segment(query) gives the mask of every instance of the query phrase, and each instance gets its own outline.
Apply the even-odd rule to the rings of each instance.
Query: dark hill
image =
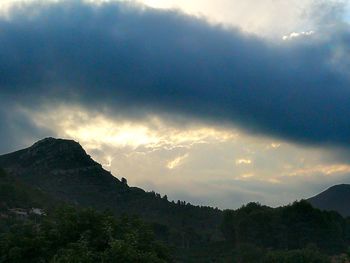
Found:
[[[115,206],[120,206],[120,193],[126,191],[127,187],[109,173],[103,169],[101,165],[92,160],[78,143],[68,140],[46,138],[36,143],[29,148],[5,155],[0,156],[0,167],[4,168],[8,173],[20,179],[26,183],[37,187],[57,198],[76,204],[86,206],[97,206],[103,209],[110,208],[110,203],[113,202]]]
[[[103,169],[101,165],[94,161],[77,142],[69,140],[46,138],[25,149],[0,156],[0,166],[9,174],[29,185],[59,200],[83,207],[91,207],[101,210],[107,209],[118,215],[124,214],[137,215],[148,221],[156,224],[161,235],[166,239],[172,239],[176,242],[180,242],[185,246],[198,242],[221,239],[218,228],[223,213],[219,210],[207,207],[194,206],[183,202],[173,203],[153,192],[146,192],[140,188],[130,187],[116,178],[109,172]],[[186,240],[187,233],[190,238]]]
[[[323,192],[307,200],[315,207],[324,210],[332,211],[336,211],[342,215],[347,217],[350,216],[350,184],[342,184],[336,185],[331,187]]]
[[[48,195],[36,188],[30,186],[13,177],[8,175],[0,168],[0,214],[8,214],[9,210],[15,208],[21,208],[25,209],[38,208],[43,209],[46,211],[51,211],[56,207],[62,205],[62,203],[54,199],[49,195]]]

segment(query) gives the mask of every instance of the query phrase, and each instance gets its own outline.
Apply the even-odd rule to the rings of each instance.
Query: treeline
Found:
[[[350,220],[344,218],[336,212],[328,212],[313,208],[307,201],[300,201],[287,206],[276,208],[272,208],[255,203],[250,203],[236,210],[228,210],[224,211],[223,220],[221,229],[226,239],[231,245],[235,252],[235,257],[241,262],[328,262],[329,257],[325,255],[334,255],[346,252],[350,242]]]
[[[7,231],[0,234],[0,262],[16,262],[20,263],[43,262],[63,263],[116,262],[169,262],[169,253],[166,247],[155,239],[153,233],[149,227],[137,218],[123,217],[117,220],[111,213],[100,213],[90,209],[78,209],[67,206],[63,206],[47,216],[40,218],[39,222],[36,220],[15,220],[11,219],[12,224]]]
[[[129,205],[124,211],[128,214],[135,214],[139,216],[147,222],[152,222],[156,236],[172,246],[186,248],[204,245],[202,244],[224,239],[219,228],[222,218],[222,211],[216,208],[212,208],[207,206],[195,206],[187,202],[178,200],[177,202],[168,200],[166,195],[162,196],[158,193],[153,192],[147,192],[129,187],[133,190],[127,192],[124,196],[124,202]]]

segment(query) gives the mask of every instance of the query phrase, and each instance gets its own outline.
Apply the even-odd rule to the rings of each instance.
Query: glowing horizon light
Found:
[[[160,116],[151,116],[147,115],[142,118],[134,119],[127,116],[114,116],[107,113],[92,111],[81,106],[64,104],[55,106],[43,107],[35,111],[23,108],[19,110],[38,127],[49,130],[58,137],[67,138],[77,140],[92,157],[115,175],[127,177],[130,184],[150,190],[172,193],[183,191],[183,194],[190,195],[195,193],[205,199],[210,191],[215,195],[220,188],[224,196],[236,192],[247,192],[247,196],[265,194],[267,189],[288,185],[296,185],[303,182],[319,179],[323,182],[327,180],[340,180],[350,173],[350,165],[338,162],[331,153],[326,150],[298,145],[279,139],[248,133],[238,127],[230,127],[219,124],[215,125],[202,122],[176,122]],[[278,200],[271,196],[268,202],[272,204],[277,204],[297,198],[301,194],[294,191],[287,194],[284,200]],[[225,207],[226,201],[218,197],[217,201],[220,207]],[[261,190],[254,190],[257,186]]]
[[[74,106],[61,106],[53,110],[48,109],[49,114],[33,113],[23,111],[28,115],[35,114],[34,120],[37,126],[42,127],[46,127],[48,123],[55,123],[55,130],[60,130],[64,131],[66,137],[73,138],[88,144],[89,148],[101,148],[102,145],[112,145],[119,148],[127,148],[136,149],[141,146],[150,149],[164,148],[169,149],[180,147],[190,147],[196,144],[202,144],[216,142],[220,142],[235,141],[239,135],[235,130],[226,130],[205,126],[197,126],[184,129],[176,126],[169,126],[158,118],[154,116],[142,121],[114,120],[102,114],[93,115],[84,109]]]
[[[119,126],[113,125],[106,121],[102,120],[98,125],[89,125],[83,126],[79,128],[73,129],[66,129],[66,134],[73,138],[78,138],[82,141],[90,141],[98,143],[103,143],[107,144],[118,145],[122,147],[128,147],[136,148],[142,145],[146,145],[158,143],[159,139],[149,131],[147,127],[140,126],[127,123]]]

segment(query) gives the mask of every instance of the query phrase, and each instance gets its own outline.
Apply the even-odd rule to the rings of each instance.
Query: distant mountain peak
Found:
[[[50,144],[55,143],[59,141],[68,141],[64,139],[57,139],[53,137],[47,137],[45,138],[40,140],[34,143],[33,146],[37,146]]]
[[[69,200],[76,204],[83,203],[90,198],[90,194],[96,191],[107,192],[113,188],[119,189],[126,188],[119,180],[103,169],[101,165],[93,160],[85,151],[79,143],[73,140],[59,139],[49,137],[36,142],[30,147],[11,153],[0,156],[0,166],[9,174],[18,178],[24,182],[40,189],[44,189],[48,193],[52,194],[56,198],[65,200]],[[102,196],[101,199],[110,198]]]
[[[349,189],[350,192],[350,184],[337,184],[339,185],[335,185],[328,188],[327,190],[344,189]]]
[[[97,165],[85,151],[79,143],[73,140],[61,139],[57,139],[50,137],[39,141],[29,148],[28,151],[31,155],[35,155],[40,158],[40,154],[47,162],[47,159],[52,159],[52,161],[58,162],[62,164],[65,163],[65,166],[70,165],[74,168],[77,166],[93,166]]]
[[[338,184],[330,187],[325,190],[317,195],[311,198],[310,199],[314,198],[314,197],[327,196],[332,195],[336,195],[336,196],[340,194],[349,194],[350,196],[350,184]]]
[[[42,148],[54,146],[58,146],[66,148],[82,148],[80,144],[77,142],[73,140],[65,139],[59,139],[51,137],[47,137],[47,138],[42,139],[34,143],[29,149]]]
[[[5,161],[17,160],[16,163],[22,167],[30,167],[34,168],[39,165],[41,168],[44,163],[45,167],[51,170],[58,169],[74,169],[84,167],[101,166],[90,157],[79,143],[73,140],[63,139],[57,139],[52,137],[48,137],[37,142],[28,148],[12,153],[3,156]]]
[[[350,216],[350,202],[349,204],[350,196],[350,184],[338,184],[340,185],[335,185],[331,187],[317,195],[308,199],[309,202],[315,207],[323,210],[336,211],[344,216]]]
[[[34,145],[38,145],[39,144],[52,142],[60,140],[65,140],[63,139],[57,139],[53,137],[48,137],[44,138],[34,143]]]

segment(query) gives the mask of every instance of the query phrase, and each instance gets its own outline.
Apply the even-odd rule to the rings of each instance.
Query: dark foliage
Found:
[[[348,221],[335,212],[322,211],[314,208],[306,201],[300,201],[287,206],[274,209],[269,207],[263,206],[256,203],[251,203],[236,210],[228,210],[224,211],[224,217],[222,225],[222,230],[227,240],[231,242],[236,247],[240,247],[241,244],[251,244],[258,247],[282,250],[289,250],[302,249],[306,247],[310,244],[313,244],[324,252],[332,254],[341,252],[345,250],[349,242],[347,233],[350,226]]]
[[[152,232],[148,226],[138,219],[125,217],[116,220],[110,213],[99,213],[93,210],[89,209],[78,210],[71,207],[65,206],[56,210],[50,215],[46,217],[38,224],[31,220],[20,221],[13,224],[9,230],[0,235],[0,262],[65,262],[69,263],[108,262],[165,262],[169,261],[168,252],[164,245],[156,241]]]

